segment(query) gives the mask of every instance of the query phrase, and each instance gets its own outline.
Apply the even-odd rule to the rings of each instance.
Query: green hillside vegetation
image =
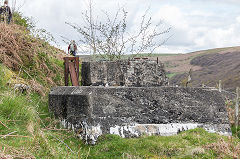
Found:
[[[166,137],[153,136],[149,137],[145,136],[140,138],[128,139],[123,139],[115,135],[107,135],[100,137],[99,141],[96,146],[85,145],[83,141],[75,136],[75,134],[71,131],[61,128],[58,120],[54,118],[48,110],[48,99],[47,95],[51,87],[59,85],[63,85],[63,64],[62,57],[64,56],[62,51],[50,45],[44,40],[32,35],[29,30],[30,24],[27,19],[22,18],[19,14],[15,15],[16,24],[7,25],[0,23],[0,97],[0,158],[57,158],[97,158],[122,158],[127,159],[150,158],[237,158],[240,154],[240,140],[236,137],[226,137],[211,133],[207,133],[204,129],[197,129],[184,132],[174,136]],[[14,84],[25,84],[31,86],[29,91],[22,93],[14,89]]]

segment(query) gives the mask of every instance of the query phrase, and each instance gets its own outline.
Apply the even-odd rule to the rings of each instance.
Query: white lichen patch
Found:
[[[166,136],[175,135],[180,132],[183,131],[187,130],[194,129],[201,126],[201,124],[190,123],[184,124],[174,123],[170,123],[172,124],[139,124],[124,126],[119,126],[111,127],[110,130],[110,134],[115,134],[120,136],[124,138],[126,136],[134,136],[138,137],[145,134],[150,136],[153,135],[157,135]]]
[[[84,139],[84,142],[85,140],[87,144],[95,144],[97,141],[98,137],[102,135],[103,134],[102,132],[101,125],[99,124],[96,126],[92,126],[88,124],[85,122],[84,121],[79,124],[74,124],[76,125],[69,123],[71,122],[67,122],[65,119],[61,120],[61,124],[64,128],[71,129],[74,131],[77,130],[75,129],[81,127],[82,130],[80,134],[76,134],[82,139]]]
[[[208,125],[204,125],[203,128],[207,131],[211,133],[217,133],[221,135],[228,136],[232,136],[232,135],[231,131],[227,131],[224,129],[219,129],[219,127],[228,127],[228,125],[227,124],[223,124],[219,125],[218,123],[218,125],[214,124],[210,124]]]
[[[232,134],[226,132],[222,132],[216,131],[217,129],[216,125],[193,123],[181,123],[159,124],[143,124],[131,123],[123,126],[115,125],[114,127],[110,127],[109,135],[110,134],[114,134],[119,136],[123,138],[130,137],[139,137],[143,135],[147,135],[150,136],[154,135],[167,136],[175,135],[179,133],[180,132],[193,129],[200,127],[211,133],[216,133],[216,132],[222,135],[231,136]],[[96,144],[97,141],[99,136],[103,135],[103,129],[102,125],[98,124],[97,126],[93,126],[88,124],[85,122],[80,122],[80,124],[76,125],[74,125],[70,123],[65,120],[61,120],[61,124],[62,124],[64,128],[72,129],[74,132],[76,128],[82,127],[81,128],[81,133],[77,134],[80,138],[84,140],[88,144]]]
[[[71,94],[74,95],[82,94],[83,90],[79,89],[74,89],[74,92],[73,90]]]

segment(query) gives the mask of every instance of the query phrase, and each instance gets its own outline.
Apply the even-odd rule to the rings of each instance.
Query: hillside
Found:
[[[203,84],[208,85],[206,86],[216,87],[219,80],[222,80],[223,85],[224,89],[233,90],[238,86],[240,86],[240,60],[239,62],[240,54],[240,47],[230,47],[228,48],[222,48],[200,51],[186,54],[182,54],[171,56],[162,56],[158,58],[163,62],[164,62],[165,66],[170,78],[170,83],[174,85],[182,85],[184,79],[186,79],[188,71],[192,68],[193,71],[192,76],[192,86],[197,87],[201,86]]]
[[[33,159],[38,158],[110,158],[138,159],[139,158],[233,158],[237,158],[240,154],[240,141],[237,136],[231,137],[227,137],[208,133],[202,129],[197,129],[184,132],[174,136],[166,137],[155,136],[130,139],[123,139],[114,135],[110,135],[102,136],[96,146],[84,145],[81,139],[75,136],[71,131],[61,128],[58,120],[54,118],[48,110],[48,93],[50,88],[59,85],[63,85],[63,62],[62,58],[64,55],[62,51],[50,45],[44,40],[32,35],[28,28],[28,24],[20,17],[17,18],[21,23],[7,25],[0,23],[0,118],[0,159],[25,158]],[[14,84],[24,84],[30,86],[29,90],[23,93],[14,89]],[[233,129],[235,135],[235,130]]]
[[[29,31],[25,27],[14,24],[12,25],[6,25],[0,22],[0,40],[0,62],[8,68],[13,71],[9,83],[11,85],[22,83],[29,85],[33,90],[43,96],[47,93],[49,88],[53,86],[59,85],[63,83],[62,79],[63,79],[60,73],[63,68],[62,58],[64,55],[62,51],[49,45],[46,41],[33,37]]]

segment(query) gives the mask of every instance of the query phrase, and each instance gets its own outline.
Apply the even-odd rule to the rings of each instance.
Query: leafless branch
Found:
[[[8,129],[9,129],[4,123],[0,121],[0,125],[1,124]]]
[[[17,132],[18,131],[13,131],[15,132],[12,132],[8,134],[4,135],[0,135],[1,136],[3,137],[1,138],[6,138],[8,136],[13,134]]]
[[[121,58],[125,54],[130,53],[135,54],[139,54],[145,51],[149,51],[151,53],[164,44],[171,36],[165,38],[163,41],[159,40],[164,34],[168,34],[172,28],[160,29],[163,24],[161,20],[156,26],[152,22],[152,18],[147,16],[149,9],[149,7],[146,11],[142,17],[139,26],[139,30],[134,33],[130,34],[127,29],[128,25],[127,20],[127,13],[124,8],[119,8],[112,17],[107,11],[101,11],[105,17],[105,22],[98,21],[93,14],[93,10],[92,1],[90,0],[89,7],[87,11],[82,13],[83,17],[83,25],[79,25],[72,23],[65,23],[75,29],[79,34],[79,43],[82,44],[88,45],[90,49],[94,56],[97,55],[107,60],[117,60]],[[86,49],[85,47],[81,49]]]

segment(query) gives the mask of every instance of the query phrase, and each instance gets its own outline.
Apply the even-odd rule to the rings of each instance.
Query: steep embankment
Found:
[[[3,23],[0,23],[0,58],[0,62],[11,70],[13,71],[11,79],[9,82],[10,85],[21,83],[31,86],[32,90],[33,90],[43,96],[47,93],[48,89],[53,86],[62,84],[62,77],[61,73],[63,69],[62,59],[63,51],[53,47],[43,40],[33,37],[29,31],[24,27],[15,24],[11,25],[7,25]]]
[[[59,157],[65,154],[55,152],[59,148],[64,153],[65,146],[62,147],[58,145],[60,141],[56,141],[62,133],[60,135],[50,131],[47,129],[55,129],[58,125],[58,121],[51,119],[48,111],[47,94],[50,88],[54,86],[63,84],[63,78],[62,74],[63,70],[62,51],[50,45],[44,40],[34,37],[26,27],[14,24],[8,25],[0,23],[0,158],[34,158],[39,157],[49,158]],[[30,87],[29,91],[22,93],[14,88],[15,84],[23,84]],[[27,22],[18,17],[21,22]],[[50,136],[55,139],[49,140]],[[70,139],[73,135],[69,135]]]

